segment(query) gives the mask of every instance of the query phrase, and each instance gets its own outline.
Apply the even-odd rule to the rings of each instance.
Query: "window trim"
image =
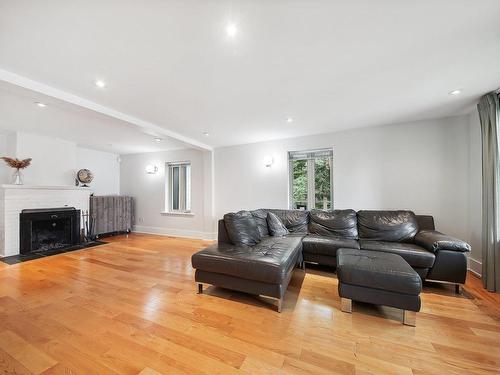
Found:
[[[165,175],[166,179],[165,184],[165,210],[160,213],[168,215],[192,215],[191,199],[192,193],[191,175],[192,173],[191,169],[192,167],[190,160],[184,161],[166,162],[166,171]],[[189,188],[185,187],[185,197],[182,196],[181,192],[182,190],[183,178],[181,178],[182,172],[182,168],[179,168],[179,209],[173,209],[173,190],[172,186],[173,182],[173,167],[180,167],[183,166],[189,166],[189,172],[186,176],[185,181]],[[180,209],[182,206],[190,208],[184,210]]]
[[[331,161],[330,183],[331,209],[332,211],[334,208],[334,191],[333,187],[334,177],[333,179],[334,171],[334,157],[333,159],[334,152],[333,148],[322,148],[318,149],[293,151],[287,151],[288,167],[288,203],[289,209],[294,209],[293,192],[293,160],[307,160],[308,195],[307,200],[307,210],[315,209],[315,165],[314,160],[320,156],[313,157],[314,154],[325,153],[329,153]],[[294,154],[303,154],[308,155],[304,158],[296,158],[290,157]],[[313,194],[309,194],[309,192],[313,192]]]

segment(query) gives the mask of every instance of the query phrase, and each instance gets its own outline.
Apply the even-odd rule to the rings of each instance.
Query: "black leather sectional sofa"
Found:
[[[435,231],[433,216],[417,215],[410,211],[368,211],[340,210],[328,211],[314,210],[310,211],[296,210],[260,209],[227,214],[219,222],[217,243],[193,255],[192,264],[196,270],[195,279],[199,284],[199,291],[202,292],[202,284],[206,283],[253,294],[269,296],[279,300],[278,309],[280,311],[283,297],[295,267],[310,262],[332,266],[336,266],[336,254],[338,249],[345,248],[398,254],[425,280],[450,283],[457,285],[465,283],[467,271],[466,253],[470,251],[470,245],[465,242]]]

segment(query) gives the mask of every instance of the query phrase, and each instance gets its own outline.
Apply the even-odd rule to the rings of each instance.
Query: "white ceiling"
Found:
[[[257,1],[180,0],[176,1],[92,0],[68,1],[0,0],[0,68],[92,101],[197,141],[215,147],[342,130],[351,128],[449,116],[470,111],[479,96],[500,86],[500,0],[432,0]],[[236,24],[239,31],[233,41],[226,36],[225,27],[229,21]],[[93,83],[96,78],[104,79],[109,86],[99,90]],[[114,143],[115,131],[105,131],[101,138]],[[132,145],[136,140],[132,133],[121,135]],[[463,89],[462,95],[452,96],[447,93],[457,88]],[[119,126],[108,118],[104,126]],[[286,122],[287,116],[295,119],[291,124]]]
[[[189,148],[190,145],[162,135],[162,141],[157,143],[154,139],[158,134],[148,132],[126,122],[114,119],[96,112],[13,85],[0,81],[0,131],[5,134],[14,131],[23,131],[72,141],[83,147],[122,154],[158,151]],[[46,103],[47,107],[41,108],[34,104],[36,102]]]

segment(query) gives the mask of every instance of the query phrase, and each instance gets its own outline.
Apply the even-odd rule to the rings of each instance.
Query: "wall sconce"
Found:
[[[147,174],[156,174],[158,171],[158,167],[154,165],[150,165],[152,164],[146,166],[145,170]]]
[[[270,167],[272,166],[273,162],[274,162],[273,157],[268,155],[269,156],[265,156],[263,162],[264,160],[264,165],[269,168]]]

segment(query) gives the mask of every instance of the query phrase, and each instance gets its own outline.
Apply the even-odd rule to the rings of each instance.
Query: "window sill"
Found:
[[[162,210],[161,215],[172,216],[194,216],[194,213],[190,212],[177,212],[163,211]]]

